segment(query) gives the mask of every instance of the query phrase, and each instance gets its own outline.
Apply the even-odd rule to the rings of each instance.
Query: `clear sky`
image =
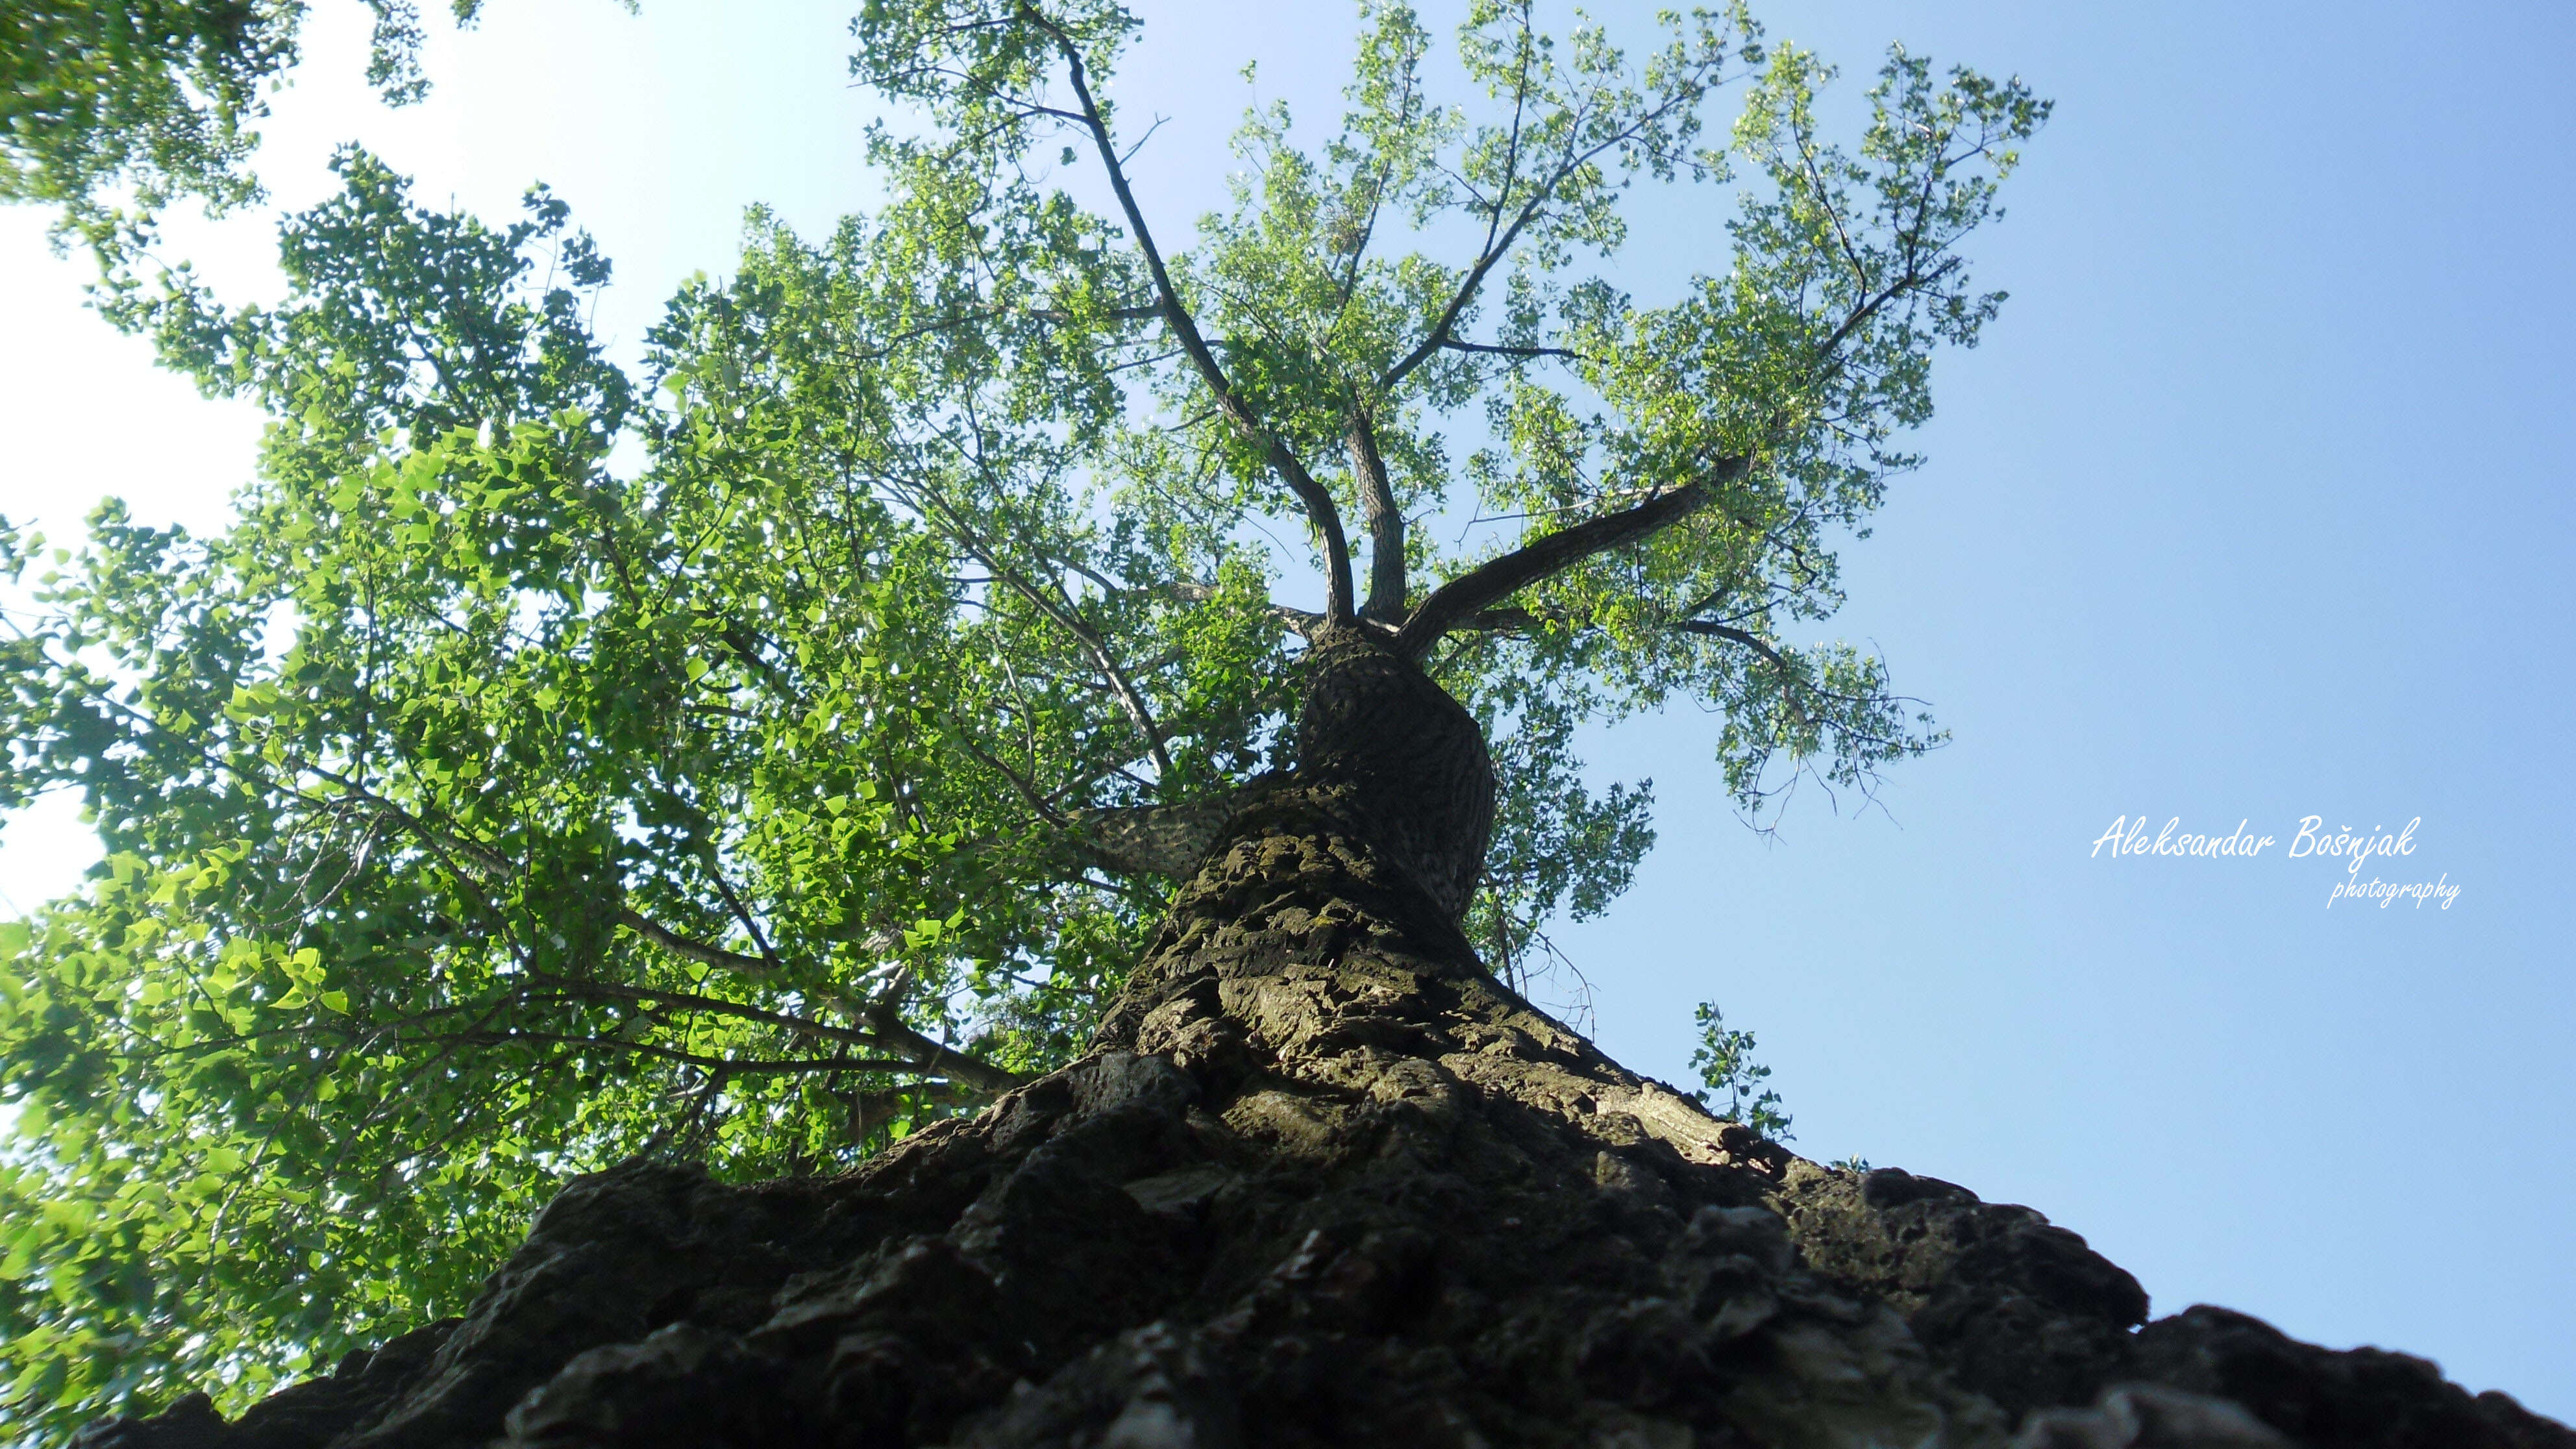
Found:
[[[1874,810],[1807,795],[1767,843],[1730,816],[1709,764],[1714,724],[1689,709],[1592,740],[1598,775],[1656,780],[1663,843],[1608,918],[1559,933],[1593,984],[1601,1044],[1639,1070],[1685,1080],[1691,1004],[1712,998],[1757,1035],[1808,1155],[1904,1166],[2039,1208],[2138,1274],[2163,1312],[2219,1301],[2336,1347],[2373,1342],[2438,1359],[2455,1378],[2575,1420],[2576,983],[2568,935],[2576,526],[2565,420],[2576,415],[2565,256],[2576,227],[2576,91],[2564,79],[2576,12],[2554,5],[1855,3],[1765,5],[1771,34],[1822,49],[1856,95],[1886,42],[2028,78],[2059,107],[2009,194],[2010,218],[1975,244],[1982,279],[2014,294],[1981,350],[1941,360],[1927,468],[1897,483],[1874,537],[1844,551],[1851,606],[1819,632],[1875,643],[1957,741],[1895,772]],[[679,278],[731,265],[742,207],[763,200],[809,230],[868,203],[838,4],[649,0],[636,20],[602,0],[495,0],[481,30],[432,45],[433,101],[388,115],[358,87],[363,9],[318,6],[308,65],[281,105],[263,170],[285,205],[315,200],[331,142],[361,137],[438,196],[499,217],[532,179],[550,182],[619,265],[603,324],[631,347]],[[81,266],[44,253],[41,217],[0,212],[0,511],[67,535],[98,495],[122,492],[143,517],[215,525],[249,465],[256,423],[239,407],[206,403],[80,309]],[[1348,66],[1345,9],[1157,5],[1119,88],[1130,111],[1172,118],[1138,160],[1147,203],[1173,235],[1219,198],[1245,58],[1261,59],[1258,90],[1322,119]],[[2458,886],[2450,905],[2327,906],[2339,863],[2285,856],[2307,815],[2329,831],[2415,828],[2413,853],[2359,875]],[[67,810],[44,806],[6,829],[0,891],[22,906],[64,889],[94,851]],[[1653,200],[1624,262],[1641,293],[1710,266],[1714,212]],[[2116,816],[2277,837],[2253,860],[2091,855]],[[235,297],[273,290],[267,221],[249,217],[173,235]],[[1595,7],[1633,32],[1649,5]]]

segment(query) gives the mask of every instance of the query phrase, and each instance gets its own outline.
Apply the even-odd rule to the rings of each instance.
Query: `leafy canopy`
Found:
[[[284,225],[282,304],[229,308],[186,271],[117,277],[102,306],[211,392],[255,399],[269,414],[258,474],[220,537],[140,526],[109,502],[77,557],[0,528],[0,566],[36,591],[0,644],[9,808],[52,789],[81,791],[109,855],[83,892],[0,930],[0,1094],[20,1115],[0,1172],[0,1310],[11,1424],[49,1428],[214,1379],[235,1399],[464,1300],[561,1176],[636,1153],[694,1154],[733,1176],[828,1168],[1069,1057],[1139,952],[1193,834],[1286,757],[1305,640],[1357,628],[1416,658],[1487,723],[1504,786],[1498,840],[1469,925],[1497,969],[1520,978],[1544,955],[1544,923],[1603,909],[1651,841],[1648,788],[1584,783],[1574,732],[1681,697],[1714,709],[1725,778],[1754,817],[1802,775],[1853,787],[1938,740],[1867,654],[1787,637],[1837,607],[1834,553],[1911,461],[1893,440],[1928,414],[1930,354],[1973,342],[2001,296],[1972,290],[1959,249],[2047,108],[2022,87],[1891,51],[1855,147],[1825,141],[1814,108],[1828,69],[1734,14],[1672,17],[1642,53],[1586,23],[1551,37],[1527,6],[1479,0],[1457,34],[1455,99],[1434,94],[1434,38],[1403,5],[1366,5],[1346,116],[1311,144],[1277,105],[1247,117],[1233,202],[1178,243],[1151,228],[1127,185],[1136,133],[1103,96],[1133,21],[1099,0],[873,0],[855,21],[855,72],[919,119],[868,137],[892,199],[818,239],[755,212],[738,272],[683,288],[635,369],[608,359],[584,320],[609,266],[542,189],[504,226],[423,207],[379,160],[345,151],[340,196]],[[1612,279],[1636,182],[1697,184],[1733,213],[1709,266],[1640,304]],[[1709,135],[1702,112],[1726,88],[1741,93],[1732,130]],[[93,154],[145,144],[107,116]]]
[[[250,127],[267,114],[266,94],[296,62],[305,0],[14,0],[0,12],[0,201],[31,201],[60,208],[65,226],[111,254],[140,244],[158,213],[180,197],[195,197],[217,213],[256,199],[260,190],[247,164],[260,139]],[[423,34],[416,0],[365,0],[375,17],[367,79],[391,105],[417,102],[428,89],[418,58]],[[475,20],[482,0],[449,0],[456,23]]]

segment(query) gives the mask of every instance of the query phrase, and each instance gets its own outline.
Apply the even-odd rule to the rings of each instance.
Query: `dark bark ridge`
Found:
[[[1492,773],[1472,720],[1407,662],[1359,641],[1318,648],[1296,770],[1224,824],[1086,1060],[913,1137],[845,1175],[726,1187],[687,1165],[637,1162],[571,1182],[462,1318],[428,1326],[224,1421],[197,1395],[157,1417],[92,1425],[87,1449],[436,1449],[504,1445],[1169,1446],[1682,1446],[2345,1449],[2576,1449],[2576,1434],[2493,1393],[2473,1397],[2417,1358],[2301,1345],[2256,1320],[2205,1306],[2153,1322],[2136,1280],[2036,1213],[1895,1169],[1853,1174],[1807,1162],[1614,1063],[1486,974],[1456,926],[1492,820]]]

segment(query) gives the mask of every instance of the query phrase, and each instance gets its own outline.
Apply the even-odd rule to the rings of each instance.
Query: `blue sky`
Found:
[[[1886,42],[2028,78],[2059,107],[1976,254],[1982,279],[2014,294],[1980,350],[1942,359],[1924,470],[1899,481],[1873,537],[1844,551],[1850,607],[1815,633],[1872,642],[1957,738],[1894,774],[1872,811],[1803,797],[1768,842],[1730,816],[1710,763],[1714,722],[1690,709],[1610,730],[1587,747],[1600,777],[1656,779],[1663,843],[1611,915],[1558,936],[1592,981],[1602,1045],[1639,1070],[1686,1079],[1691,1004],[1712,998],[1757,1034],[1809,1155],[1901,1165],[2038,1207],[2141,1276],[2162,1312],[2219,1301],[2333,1346],[2373,1342],[2436,1358],[2458,1379],[2576,1419],[2576,1244],[2564,1230],[2576,1192],[2576,993],[2561,881],[2576,840],[2567,754],[2576,540],[2563,419],[2576,416],[2564,258],[2576,221],[2576,91],[2563,80],[2576,11],[2534,6],[1907,4],[1769,4],[1771,34],[1823,50],[1856,96]],[[679,278],[732,263],[742,207],[763,200],[809,230],[869,200],[854,154],[866,104],[845,88],[840,6],[649,0],[639,21],[601,0],[499,0],[481,31],[433,44],[434,100],[400,116],[374,109],[355,82],[363,9],[319,6],[309,64],[281,105],[265,170],[282,203],[309,204],[331,142],[360,136],[437,195],[498,216],[532,179],[550,182],[619,264],[603,325],[631,346]],[[80,267],[45,255],[38,216],[0,213],[0,422],[12,440],[0,511],[67,531],[100,493],[125,493],[143,516],[213,524],[249,466],[254,420],[203,400],[79,310]],[[1245,58],[1260,57],[1259,89],[1321,119],[1347,66],[1345,10],[1158,6],[1119,87],[1130,109],[1172,118],[1139,160],[1141,189],[1168,235],[1219,198]],[[2361,874],[2458,885],[2452,906],[2326,907],[2337,863],[2284,858],[2306,815],[2331,829],[2415,828],[2416,852]],[[2242,819],[2281,842],[2252,860],[2088,857],[2115,816],[2228,832]],[[77,822],[46,808],[6,830],[0,891],[23,905],[63,888],[85,858]],[[1640,290],[1707,266],[1711,214],[1653,199],[1623,263]],[[173,235],[237,296],[267,291],[267,225],[251,217]],[[1645,5],[1598,6],[1632,31]]]

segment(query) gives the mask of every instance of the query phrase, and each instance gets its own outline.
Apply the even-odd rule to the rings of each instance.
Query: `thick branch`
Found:
[[[1103,867],[1122,873],[1147,873],[1183,879],[1199,866],[1216,836],[1264,784],[1257,781],[1243,789],[1175,805],[1085,809],[1074,815],[1083,835],[1082,852]]]
[[[1692,481],[1636,506],[1543,537],[1444,584],[1411,613],[1396,637],[1394,649],[1410,658],[1420,658],[1441,636],[1516,593],[1591,557],[1645,539],[1713,502],[1723,487],[1741,477],[1752,462],[1749,454],[1722,459]]]
[[[1401,620],[1407,600],[1406,521],[1394,497],[1370,417],[1364,409],[1354,406],[1349,413],[1348,440],[1356,483],[1370,535],[1371,575],[1369,594],[1359,613],[1363,618],[1391,622]]]
[[[1179,296],[1130,186],[1121,158],[1087,81],[1087,68],[1070,37],[1025,2],[1021,14],[1053,39],[1067,63],[1070,83],[1082,107],[1080,116],[1071,118],[1089,133],[1155,285],[1163,319],[1229,421],[1243,436],[1261,446],[1266,460],[1295,493],[1320,537],[1326,557],[1327,615],[1335,621],[1354,617],[1352,572],[1342,520],[1330,494],[1305,468],[1281,438],[1264,426],[1249,406],[1235,393],[1211,349]]]

